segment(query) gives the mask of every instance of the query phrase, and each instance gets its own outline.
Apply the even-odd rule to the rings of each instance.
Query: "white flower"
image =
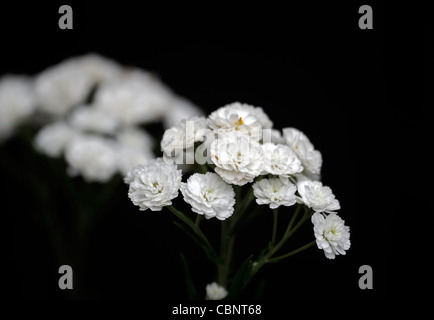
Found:
[[[119,65],[119,64],[112,60],[94,53],[90,53],[83,56],[75,58],[80,61],[80,67],[85,74],[91,79],[93,83],[101,83],[120,76],[123,71],[123,67]]]
[[[262,145],[264,157],[264,170],[268,173],[275,175],[286,177],[289,175],[293,175],[302,171],[304,171],[300,161],[290,147],[283,145],[278,145],[271,143],[266,143]]]
[[[103,83],[96,92],[95,97],[95,105],[116,120],[122,125],[133,125],[152,122],[160,119],[166,111],[171,97],[169,91],[152,75],[138,69],[124,74],[120,77],[114,79],[114,80]]]
[[[268,116],[261,107],[255,107],[250,105],[244,104],[243,103],[239,109],[243,109],[247,111],[256,117],[261,125],[262,129],[270,129],[273,127],[273,123]]]
[[[255,112],[255,108],[249,105],[238,103],[240,102],[235,102],[220,108],[210,114],[208,118],[208,126],[216,133],[232,132],[234,131],[248,135],[258,140],[262,132],[262,124],[258,117],[259,116],[265,116],[265,113],[259,111]],[[267,119],[262,119],[265,124]]]
[[[286,128],[282,130],[283,134],[286,144],[290,146],[300,160],[304,168],[304,172],[303,173],[313,179],[318,180],[321,170],[322,162],[322,156],[320,152],[315,149],[313,145],[305,134],[299,130],[294,128]]]
[[[34,139],[34,146],[38,151],[47,155],[51,157],[56,158],[60,157],[63,153],[67,145],[78,133],[73,129],[69,125],[62,121],[59,121],[48,124],[41,128],[37,134]]]
[[[0,78],[0,137],[6,137],[11,134],[15,127],[19,124],[34,111],[36,103],[32,83],[29,78],[22,76],[16,76],[8,75]]]
[[[38,107],[43,111],[49,114],[57,116],[62,115],[75,106],[84,102],[91,90],[97,81],[92,75],[87,72],[88,68],[88,63],[84,63],[85,57],[74,57],[66,60],[56,65],[49,67],[37,76],[35,82],[35,90],[38,101]]]
[[[350,236],[349,227],[344,225],[344,221],[336,213],[332,213],[327,216],[317,212],[312,215],[311,219],[314,226],[314,233],[317,245],[319,249],[323,249],[326,257],[333,260],[337,254],[345,255],[351,244],[350,241]]]
[[[340,209],[340,203],[336,198],[329,186],[325,186],[319,181],[313,181],[306,179],[297,182],[297,187],[300,197],[297,197],[297,201],[304,204],[316,212],[326,212],[331,213],[335,211]]]
[[[224,299],[227,295],[228,294],[227,290],[223,287],[219,285],[215,282],[212,283],[207,285],[206,288],[206,300],[220,300]]]
[[[116,134],[116,150],[117,162],[119,170],[123,176],[127,175],[133,168],[148,161],[153,158],[152,148],[154,143],[153,138],[143,130],[137,128],[129,127],[130,128],[125,128]]]
[[[139,206],[141,211],[149,209],[153,211],[160,211],[164,207],[172,204],[171,200],[178,196],[178,192],[181,184],[181,170],[177,170],[177,166],[174,164],[167,164],[160,158],[149,161],[145,164],[134,169],[129,177],[125,179],[126,182],[130,181],[128,196],[135,205]]]
[[[164,153],[168,156],[177,156],[180,152],[189,148],[193,147],[195,142],[203,141],[204,137],[210,130],[206,126],[206,118],[202,117],[192,117],[194,118],[184,119],[179,123],[175,126],[165,131],[165,132],[161,141],[161,148]]]
[[[256,198],[256,201],[259,205],[268,204],[271,209],[275,209],[282,205],[285,206],[293,206],[296,202],[296,198],[295,193],[297,189],[296,186],[287,180],[286,183],[281,179],[277,178],[271,178],[269,179],[262,179],[258,181],[253,184],[253,191]]]
[[[184,197],[185,202],[189,203],[192,207],[192,211],[205,216],[208,219],[214,217],[220,220],[224,220],[232,215],[234,211],[235,197],[235,193],[232,187],[226,183],[216,174],[208,171],[206,174],[202,174],[196,173],[189,177],[186,183],[182,183],[180,189]]]
[[[65,152],[65,158],[69,166],[68,170],[71,175],[81,174],[87,182],[106,182],[114,175],[117,169],[116,156],[114,141],[95,135],[90,135],[78,134],[67,144]]]
[[[166,129],[170,128],[178,124],[181,120],[190,118],[195,117],[199,117],[203,116],[203,111],[201,110],[195,105],[190,101],[184,98],[175,95],[174,94],[168,103],[168,108],[163,117],[163,124]]]
[[[113,133],[117,129],[118,125],[117,121],[107,113],[100,109],[96,108],[92,106],[81,106],[73,111],[69,119],[71,126],[81,131],[87,131],[105,133]]]
[[[242,186],[247,183],[251,182],[262,172],[263,166],[263,152],[260,144],[248,136],[243,134],[238,134],[233,132],[220,135],[211,144],[210,150],[211,158],[216,166],[215,171],[217,173],[228,183]]]

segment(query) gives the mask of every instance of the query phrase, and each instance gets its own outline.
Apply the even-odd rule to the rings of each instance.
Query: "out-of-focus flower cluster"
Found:
[[[42,153],[55,158],[64,157],[68,165],[68,172],[72,175],[81,175],[87,182],[106,182],[117,172],[124,175],[137,165],[154,157],[152,151],[154,144],[154,132],[147,132],[142,128],[147,124],[161,122],[165,128],[170,128],[181,119],[203,114],[199,108],[187,100],[177,95],[161,82],[155,74],[135,67],[126,67],[96,54],[90,54],[71,58],[49,68],[34,76],[5,75],[0,78],[0,142],[13,135],[17,127],[25,123],[31,123],[41,128],[34,139],[34,147]]]

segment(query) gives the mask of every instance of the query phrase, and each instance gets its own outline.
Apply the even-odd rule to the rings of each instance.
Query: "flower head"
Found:
[[[39,108],[46,113],[57,116],[63,115],[73,107],[84,102],[94,85],[101,82],[118,75],[121,69],[117,64],[109,60],[94,54],[90,54],[82,56],[70,58],[46,69],[37,76],[35,82],[35,90]]]
[[[171,200],[178,196],[178,191],[180,187],[182,174],[175,164],[167,164],[163,159],[159,158],[149,161],[145,164],[138,167],[132,170],[124,181],[130,184],[128,195],[134,205],[139,206],[141,211],[149,209],[153,211],[160,211],[164,207],[172,204]]]
[[[255,109],[255,107],[235,102],[220,108],[210,114],[208,118],[208,125],[215,133],[229,132],[233,132],[233,131],[245,134],[255,138],[259,139],[261,132],[263,123],[269,126],[271,122],[263,111]]]
[[[215,282],[212,283],[207,285],[206,288],[206,300],[220,300],[224,299],[227,295],[228,294],[227,290],[223,287],[219,285]]]
[[[109,134],[115,132],[118,126],[118,122],[112,117],[107,113],[100,109],[93,106],[80,106],[73,111],[69,118],[69,122],[71,126],[81,131],[88,131],[98,133],[104,133]]]
[[[211,159],[216,166],[215,170],[227,183],[239,185],[241,186],[254,180],[261,172],[263,168],[263,152],[260,144],[253,139],[246,135],[232,132],[220,135],[217,139],[212,142],[210,149]]]
[[[131,127],[129,128],[125,128],[117,133],[116,138],[116,152],[118,168],[121,174],[125,176],[134,168],[138,165],[142,164],[153,158],[152,148],[154,143],[153,138],[145,131],[138,128]]]
[[[36,104],[32,83],[29,78],[22,76],[16,76],[8,75],[0,78],[0,137],[6,137],[11,134],[16,126],[20,124],[21,121],[27,117],[34,111]]]
[[[262,179],[258,181],[253,184],[253,191],[256,198],[256,201],[259,205],[268,204],[271,209],[275,209],[282,205],[285,206],[293,206],[296,202],[296,198],[295,193],[297,189],[296,186],[287,180],[286,183],[281,179],[277,178],[271,178],[269,179]]]
[[[112,80],[104,83],[100,86],[95,95],[95,106],[116,120],[122,125],[126,126],[152,122],[160,119],[167,110],[168,103],[170,103],[171,95],[168,89],[154,77],[150,74],[138,69],[136,69]]]
[[[232,187],[221,179],[217,174],[209,172],[205,174],[200,174],[196,173],[189,177],[186,183],[182,183],[180,188],[186,202],[192,206],[192,211],[205,216],[208,219],[214,217],[220,220],[224,220],[232,215],[234,211],[235,197],[235,193]]]
[[[299,130],[294,128],[286,128],[282,130],[285,141],[288,146],[290,146],[300,160],[304,168],[303,173],[308,176],[316,180],[318,179],[321,172],[322,160],[322,156],[320,152],[315,149],[313,145],[305,134]]]
[[[344,225],[344,221],[336,213],[332,213],[327,216],[317,212],[313,214],[311,219],[314,226],[314,233],[316,238],[316,242],[319,249],[323,249],[326,257],[333,260],[337,254],[345,255],[351,244],[350,241],[350,236],[349,227]]]
[[[44,126],[39,131],[34,139],[34,145],[37,150],[51,157],[57,158],[61,156],[65,150],[65,149],[68,144],[78,133],[76,130],[72,129],[69,125],[62,121],[57,121]]]
[[[70,174],[74,175],[78,174],[82,175],[85,180],[89,182],[106,182],[114,175],[117,170],[116,155],[115,146],[113,141],[109,139],[94,135],[81,134],[77,134],[66,144],[65,154],[65,158],[69,166],[68,170]]]
[[[165,131],[161,143],[161,148],[164,153],[168,156],[172,156],[173,157],[177,155],[182,151],[189,148],[193,147],[195,142],[202,141],[207,132],[211,132],[206,126],[206,119],[203,117],[193,117],[188,119],[184,119],[179,123],[175,126]]]
[[[262,144],[262,146],[264,157],[264,168],[267,173],[287,177],[303,171],[303,168],[300,161],[290,147],[285,145],[269,143]]]
[[[335,196],[329,186],[325,186],[319,181],[312,181],[307,179],[303,179],[297,183],[297,187],[300,197],[296,197],[299,203],[303,203],[310,208],[311,208],[316,212],[326,212],[330,213],[340,209],[340,203],[335,197]]]

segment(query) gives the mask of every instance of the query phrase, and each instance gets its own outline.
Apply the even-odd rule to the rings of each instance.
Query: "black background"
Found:
[[[35,74],[67,57],[93,52],[109,57],[123,64],[137,66],[157,73],[165,83],[177,93],[188,98],[208,113],[230,102],[237,101],[263,107],[278,129],[293,126],[305,132],[324,157],[322,181],[331,187],[341,204],[340,215],[351,228],[351,247],[346,256],[339,256],[334,260],[327,260],[322,252],[314,248],[278,264],[266,267],[260,275],[267,278],[264,299],[359,299],[384,298],[386,294],[389,228],[383,213],[376,205],[381,192],[377,189],[373,162],[382,165],[382,142],[375,138],[381,128],[379,114],[389,111],[384,71],[384,8],[378,4],[374,5],[374,30],[358,29],[358,7],[365,3],[290,5],[247,4],[243,6],[215,4],[177,7],[169,3],[157,8],[148,4],[104,3],[91,5],[68,1],[73,8],[74,30],[58,29],[58,7],[65,3],[0,5],[1,60],[0,74]],[[102,208],[103,214],[95,225],[85,254],[86,284],[79,296],[87,298],[170,299],[177,301],[186,298],[183,273],[178,253],[183,252],[190,262],[199,290],[211,282],[214,270],[191,241],[174,226],[169,211],[140,213],[128,200],[126,185],[119,185],[109,207]],[[51,182],[59,178],[47,169],[47,159],[30,154],[20,142],[12,140],[7,145],[19,167],[17,175],[10,174],[11,167],[2,167],[3,229],[3,285],[11,298],[50,299],[63,299],[68,296],[57,287],[58,266],[53,257],[49,236],[38,222],[38,215],[45,209],[39,206],[38,196],[26,188],[27,170],[37,174],[42,187],[49,188],[54,210],[59,214],[74,214],[74,208],[63,200],[69,195]],[[241,234],[239,242],[247,247],[268,238],[271,230],[271,216],[258,221]],[[374,290],[359,290],[359,266],[371,265],[374,271]],[[303,244],[311,231],[307,225],[293,241]],[[205,229],[211,231],[217,223],[210,220]],[[77,178],[73,181],[79,188],[84,184]]]

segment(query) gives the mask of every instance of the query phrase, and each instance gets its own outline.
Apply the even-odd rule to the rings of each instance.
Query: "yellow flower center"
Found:
[[[235,130],[238,130],[238,127],[242,125],[243,125],[243,121],[241,117],[240,117],[236,123],[235,122],[236,127],[235,125]]]

